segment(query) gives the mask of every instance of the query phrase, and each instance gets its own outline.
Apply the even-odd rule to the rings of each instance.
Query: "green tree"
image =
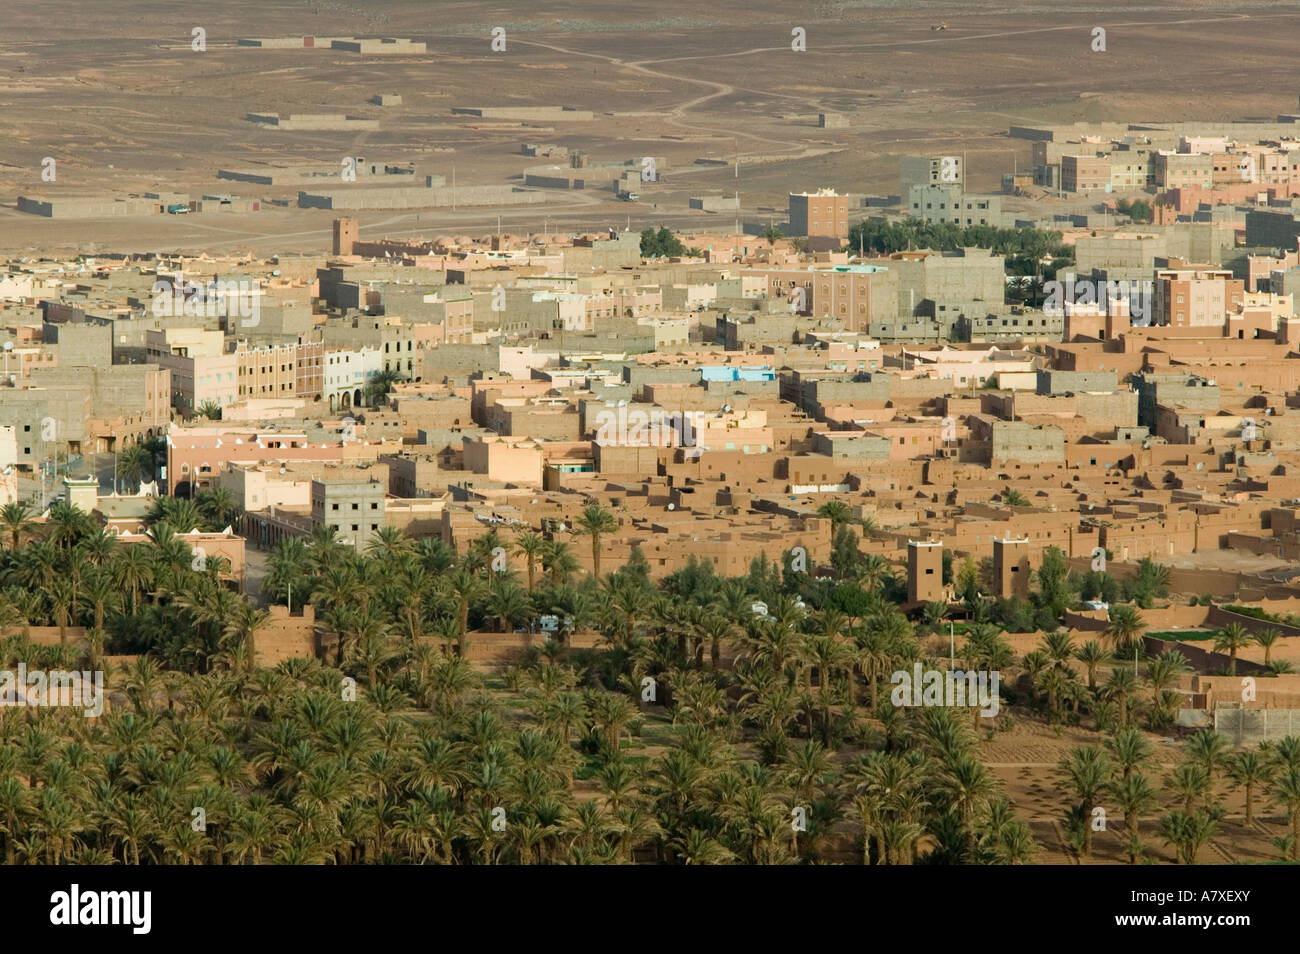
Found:
[[[1236,787],[1243,788],[1245,797],[1245,821],[1248,827],[1254,823],[1254,796],[1257,790],[1271,781],[1274,769],[1267,758],[1259,751],[1242,751],[1233,754],[1228,763],[1228,774]]]
[[[618,520],[607,510],[596,503],[586,506],[575,523],[580,532],[591,537],[593,568],[593,574],[598,580],[601,575],[601,540],[604,535],[612,533],[618,529]]]
[[[1058,763],[1058,772],[1079,802],[1078,810],[1084,821],[1081,854],[1086,857],[1091,851],[1092,813],[1104,793],[1109,790],[1112,768],[1105,750],[1097,746],[1075,747]]]
[[[640,253],[643,258],[670,257],[680,257],[686,255],[688,249],[673,232],[666,227],[662,227],[657,230],[648,227],[641,233],[640,248]]]
[[[1254,634],[1254,641],[1265,650],[1264,663],[1265,666],[1270,666],[1272,662],[1271,656],[1272,648],[1282,637],[1282,633],[1280,629],[1270,627],[1259,631]]]
[[[9,535],[9,550],[14,553],[18,550],[23,537],[33,532],[36,525],[32,517],[27,504],[14,501],[0,506],[0,528]]]
[[[1222,651],[1227,650],[1229,654],[1229,676],[1235,676],[1238,650],[1247,646],[1254,640],[1245,628],[1239,623],[1234,622],[1228,624],[1214,636],[1214,651]]]
[[[1146,628],[1145,621],[1136,607],[1126,604],[1119,604],[1109,608],[1109,624],[1105,632],[1113,648],[1119,651],[1130,649],[1137,638]]]

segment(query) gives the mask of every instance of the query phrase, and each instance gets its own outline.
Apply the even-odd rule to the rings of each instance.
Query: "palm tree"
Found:
[[[1086,857],[1091,851],[1092,812],[1101,796],[1108,790],[1112,768],[1105,750],[1096,746],[1074,747],[1058,764],[1058,771],[1079,801],[1079,813],[1084,821],[1081,854]]]
[[[25,817],[29,811],[29,789],[11,774],[0,779],[0,831],[4,836],[6,865],[14,865],[15,855],[15,844],[25,827]]]
[[[188,533],[204,524],[203,514],[194,500],[168,497],[159,497],[151,507],[145,518],[147,524],[153,529],[159,524],[165,524],[177,533]]]
[[[1124,776],[1112,784],[1110,790],[1124,816],[1124,824],[1128,839],[1129,864],[1136,864],[1142,850],[1140,831],[1140,816],[1149,811],[1157,804],[1156,792],[1144,775],[1136,772]]]
[[[1274,628],[1267,628],[1254,633],[1254,641],[1265,650],[1264,665],[1271,666],[1271,652],[1273,647],[1283,636],[1281,630]]]
[[[571,576],[577,571],[579,564],[568,543],[560,540],[551,540],[546,542],[546,546],[543,552],[543,564],[546,568],[550,577],[552,585],[557,587],[566,584]]]
[[[1191,736],[1185,744],[1185,752],[1188,760],[1197,763],[1205,769],[1210,788],[1213,788],[1215,771],[1228,763],[1228,743],[1220,734],[1210,729],[1204,729]]]
[[[152,457],[143,446],[136,444],[125,449],[117,457],[117,471],[118,479],[125,482],[129,488],[133,484],[137,491],[144,478],[152,476]]]
[[[81,589],[80,599],[93,610],[94,629],[103,630],[106,609],[116,609],[118,605],[120,590],[108,569],[98,570],[87,577]]]
[[[949,604],[944,601],[930,601],[925,604],[923,612],[926,625],[935,632],[939,631],[942,623],[949,616]]]
[[[1118,604],[1109,609],[1110,622],[1105,634],[1111,641],[1112,647],[1119,649],[1127,649],[1146,627],[1145,621],[1137,608],[1128,604]]]
[[[1129,697],[1138,689],[1138,681],[1132,670],[1124,666],[1120,666],[1111,670],[1110,676],[1101,689],[1103,697],[1118,702],[1118,722],[1120,727],[1126,727],[1128,723],[1128,717]]]
[[[1300,860],[1300,769],[1292,767],[1285,770],[1274,780],[1272,794],[1275,803],[1285,808],[1291,829],[1290,851],[1289,856],[1291,861]]]
[[[1175,849],[1179,861],[1184,864],[1194,864],[1196,857],[1204,843],[1212,837],[1217,825],[1215,819],[1205,812],[1192,813],[1181,811],[1174,811],[1162,817],[1160,824],[1160,833],[1165,842]]]
[[[601,734],[608,752],[615,758],[619,755],[619,741],[624,727],[636,714],[635,708],[625,696],[595,690],[587,698],[587,706],[589,717],[593,725]]]
[[[735,854],[702,829],[692,828],[690,830],[671,840],[670,845],[674,855],[682,865],[714,865],[725,864],[735,859]]]
[[[1257,788],[1270,782],[1273,776],[1273,767],[1260,751],[1243,751],[1234,754],[1228,762],[1228,773],[1235,786],[1243,788],[1245,795],[1245,821],[1248,826],[1254,823],[1253,807],[1254,794]]]
[[[108,564],[117,551],[119,546],[117,537],[106,530],[97,534],[92,534],[81,542],[80,546],[88,562],[97,567],[103,567]]]
[[[27,504],[14,501],[0,506],[0,528],[9,535],[9,548],[11,552],[18,550],[23,536],[32,533],[35,527]]]
[[[370,376],[366,384],[365,391],[366,400],[372,405],[381,406],[387,403],[389,394],[395,385],[404,379],[400,371],[386,368]]]
[[[245,657],[247,668],[251,671],[256,665],[256,645],[255,641],[257,632],[267,626],[271,618],[270,611],[259,608],[244,599],[236,604],[234,613],[225,623],[224,627],[226,634],[235,638],[240,646]]]
[[[830,684],[837,670],[842,670],[849,665],[850,657],[847,646],[833,633],[807,635],[803,641],[801,657],[808,667],[816,667],[819,675],[818,699],[821,703],[822,713],[820,720],[823,746],[831,747],[831,707]]]
[[[214,531],[218,531],[227,524],[231,523],[238,509],[237,501],[229,489],[221,485],[198,491],[194,496],[194,501],[199,511],[205,519],[209,528]]]
[[[1250,644],[1254,639],[1241,624],[1233,622],[1228,624],[1214,636],[1214,651],[1229,650],[1229,676],[1235,676],[1238,650]]]
[[[1197,762],[1186,761],[1176,765],[1172,771],[1165,776],[1166,787],[1181,800],[1184,813],[1190,816],[1194,809],[1195,802],[1208,794],[1212,787],[1210,776],[1204,765]]]
[[[1113,658],[1112,654],[1102,646],[1098,640],[1090,640],[1074,651],[1075,658],[1085,666],[1089,690],[1096,691],[1097,687],[1096,678],[1097,671],[1100,666],[1110,662]]]
[[[139,606],[139,598],[141,591],[151,589],[154,581],[154,569],[149,552],[145,547],[138,545],[126,545],[117,552],[110,569],[114,580],[118,587],[131,594],[130,611],[133,616],[137,613]]]
[[[572,730],[581,724],[586,715],[586,705],[580,693],[569,691],[556,693],[543,703],[541,713],[543,724],[560,732],[565,750],[570,748]]]
[[[65,501],[51,505],[45,525],[46,531],[46,539],[56,545],[60,550],[67,551],[83,538],[92,532],[92,521],[88,513]]]
[[[1112,736],[1105,740],[1106,749],[1118,765],[1121,771],[1122,778],[1126,779],[1150,758],[1154,750],[1140,730],[1131,727],[1118,729]]]
[[[392,558],[413,550],[413,545],[402,529],[385,524],[372,534],[370,541],[366,548],[367,555],[374,557]]]
[[[886,582],[893,578],[893,570],[883,556],[877,553],[866,553],[861,557],[857,569],[859,584],[865,589],[873,593],[879,592]]]
[[[546,550],[547,542],[544,537],[530,529],[518,536],[515,542],[515,553],[525,558],[527,577],[527,589],[530,594],[534,592],[536,570]]]
[[[821,505],[816,512],[817,516],[831,520],[832,527],[832,539],[841,526],[849,522],[852,518],[852,513],[850,507],[842,501],[836,500],[829,500]]]
[[[615,516],[597,503],[586,506],[575,523],[580,532],[591,537],[593,568],[593,574],[598,580],[601,575],[601,551],[600,544],[602,536],[618,530],[618,522]]]
[[[979,808],[987,803],[998,790],[997,779],[978,758],[962,754],[946,765],[940,780],[940,786],[948,794],[957,810],[963,829],[969,838]]]
[[[464,659],[467,648],[468,616],[470,605],[484,595],[487,585],[484,580],[461,565],[455,569],[446,579],[447,584],[457,603],[458,652]]]
[[[737,629],[736,624],[726,617],[716,613],[710,613],[705,618],[700,627],[700,637],[709,645],[710,667],[715,671],[719,669],[721,658],[721,645],[723,640],[733,635]]]
[[[67,630],[72,621],[76,597],[76,593],[71,581],[65,577],[54,580],[48,591],[51,607],[51,614],[60,632],[60,647],[66,647],[67,637]]]
[[[513,582],[507,581],[494,583],[488,589],[486,605],[485,609],[489,614],[497,619],[500,631],[504,633],[509,633],[517,621],[523,619],[528,613],[530,604],[525,592]]]
[[[1191,669],[1183,655],[1175,650],[1163,652],[1146,666],[1145,673],[1147,681],[1153,692],[1153,707],[1151,717],[1153,728],[1163,728],[1173,720],[1173,711],[1181,699],[1181,695],[1175,691],[1181,675]]]

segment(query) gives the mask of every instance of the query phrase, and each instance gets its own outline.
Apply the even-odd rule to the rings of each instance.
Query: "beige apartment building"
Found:
[[[234,403],[238,398],[239,359],[233,354],[226,354],[224,332],[196,328],[170,328],[163,330],[149,330],[146,334],[146,352],[150,361],[170,372],[171,405],[183,414],[189,414],[207,404],[223,407]]]
[[[815,316],[842,320],[846,331],[866,331],[871,322],[896,317],[898,306],[898,276],[896,271],[885,266],[861,264],[834,267],[814,272],[812,279],[812,309]]]
[[[1159,269],[1155,273],[1153,318],[1156,324],[1180,327],[1199,327],[1222,326],[1230,312],[1236,312],[1242,307],[1245,298],[1244,281],[1234,278],[1231,270]]]
[[[1152,165],[1155,184],[1158,189],[1165,190],[1180,188],[1209,188],[1213,187],[1214,167],[1213,156],[1206,154],[1189,154],[1168,152],[1161,150],[1153,156]]]
[[[298,345],[280,345],[256,348],[249,348],[241,341],[234,353],[237,363],[237,393],[240,400],[262,398],[295,396],[298,378]]]
[[[822,189],[814,193],[789,193],[790,227],[793,235],[808,237],[809,247],[815,250],[839,249],[848,238],[848,196],[839,194],[830,189]]]
[[[1063,155],[1061,159],[1061,187],[1063,191],[1072,193],[1109,192],[1112,187],[1112,162],[1110,157],[1105,157],[1078,155]]]

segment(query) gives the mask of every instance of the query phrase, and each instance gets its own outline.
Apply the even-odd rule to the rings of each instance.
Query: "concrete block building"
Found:
[[[939,541],[923,541],[909,540],[907,551],[908,559],[907,596],[909,603],[930,602],[944,599],[945,589],[942,576],[943,558],[943,543]]]

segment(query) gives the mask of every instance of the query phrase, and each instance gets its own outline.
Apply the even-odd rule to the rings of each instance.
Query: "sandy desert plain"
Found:
[[[294,199],[297,190],[218,181],[217,168],[328,162],[356,154],[443,175],[463,185],[520,183],[523,168],[544,161],[519,154],[522,142],[554,142],[603,162],[653,154],[664,158],[663,182],[644,186],[638,203],[618,202],[610,192],[556,191],[545,204],[522,208],[369,212],[361,214],[364,237],[485,233],[498,228],[517,232],[655,224],[706,229],[735,226],[734,217],[689,210],[689,195],[739,193],[742,220],[781,221],[788,192],[827,186],[856,193],[897,194],[899,155],[924,151],[963,151],[972,187],[993,192],[1002,173],[1029,163],[1029,143],[1006,136],[1010,124],[1268,117],[1296,108],[1294,53],[1300,46],[1300,10],[1283,3],[1168,2],[1094,5],[1086,12],[1069,3],[714,2],[409,3],[244,2],[87,4],[7,4],[0,34],[0,250],[318,250],[327,239],[332,212],[265,205],[260,213],[51,220],[15,211],[17,195],[119,195],[164,190]],[[369,56],[322,49],[267,49],[235,46],[240,38],[308,35],[401,36],[427,43],[424,55]],[[246,121],[248,112],[332,112],[379,120],[379,129],[354,132],[284,131]],[[594,121],[545,125],[452,115],[462,105],[562,105],[595,112]],[[819,112],[841,113],[847,127],[818,128]],[[44,157],[57,159],[57,182],[40,181]],[[370,105],[380,92],[401,94],[400,107]],[[1107,52],[1090,49],[1095,26],[1107,29]],[[506,51],[490,49],[495,27],[506,30]],[[805,31],[807,51],[791,50],[793,29]],[[195,27],[205,30],[205,51],[190,47]]]

